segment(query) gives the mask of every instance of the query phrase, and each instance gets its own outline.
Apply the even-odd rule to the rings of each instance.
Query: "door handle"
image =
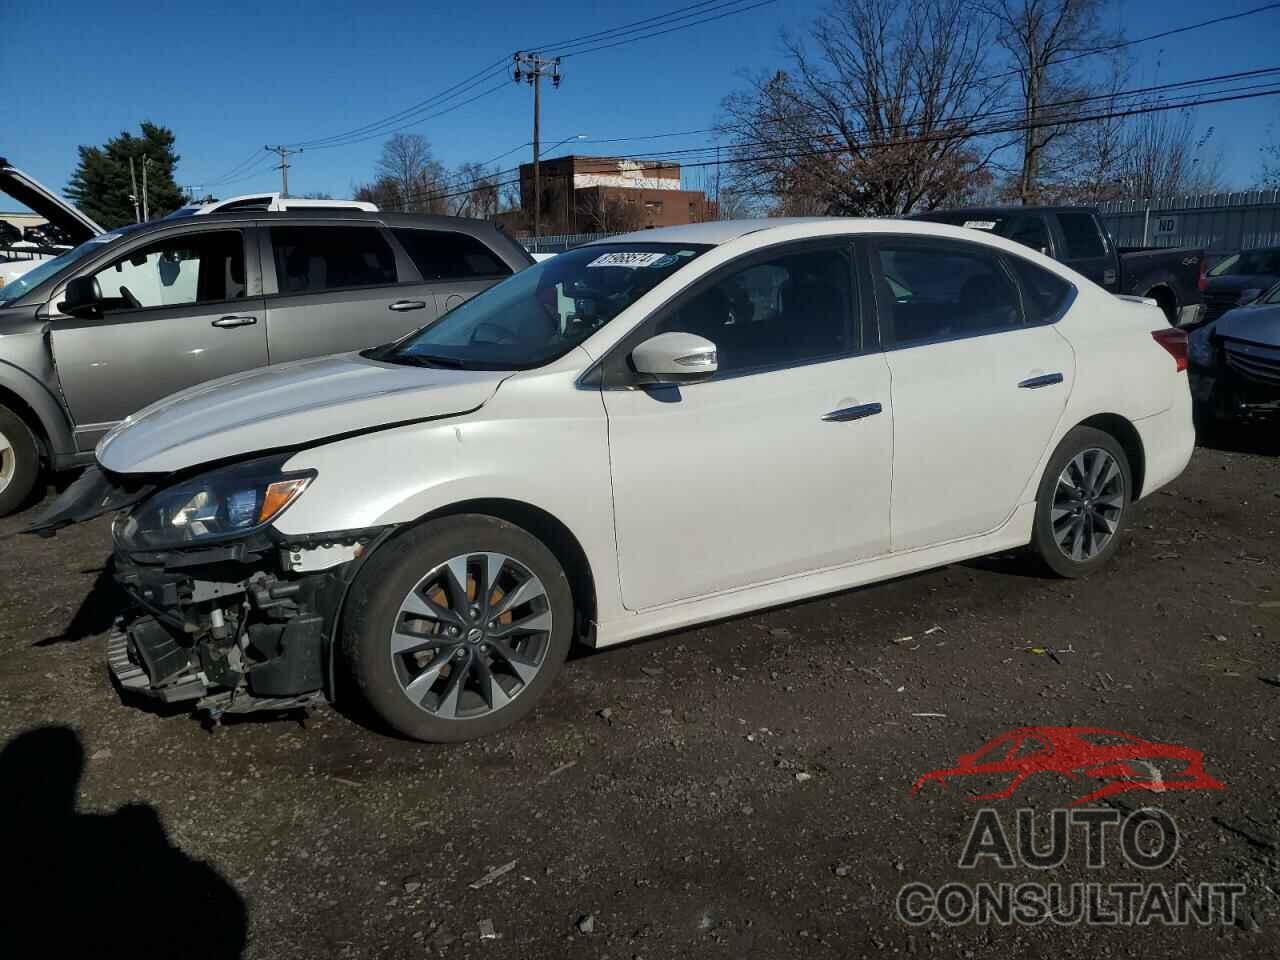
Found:
[[[1037,389],[1061,383],[1065,380],[1062,373],[1058,372],[1056,373],[1046,374],[1032,377],[1025,379],[1018,383],[1018,388],[1033,389]]]
[[[387,309],[398,312],[402,312],[423,309],[426,307],[425,301],[415,300],[400,300],[390,304]]]
[[[257,318],[252,316],[228,315],[212,321],[210,325],[220,328],[231,328],[243,326],[253,325],[257,323]]]
[[[882,412],[882,405],[878,402],[873,402],[834,410],[824,415],[820,418],[826,422],[846,422],[861,419],[878,414]]]

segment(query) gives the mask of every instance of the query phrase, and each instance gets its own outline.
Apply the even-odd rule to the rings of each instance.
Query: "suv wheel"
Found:
[[[1124,451],[1112,436],[1093,428],[1077,427],[1067,434],[1049,461],[1039,487],[1031,547],[1053,572],[1064,577],[1081,577],[1093,572],[1107,563],[1117,550],[1132,494],[1131,469]]]
[[[39,456],[35,439],[25,422],[8,408],[0,406],[0,516],[8,515],[23,505],[34,487],[39,475]]]
[[[529,712],[555,679],[573,641],[574,608],[568,579],[551,551],[531,534],[502,520],[480,515],[462,515],[429,522],[400,536],[377,551],[354,583],[342,623],[343,650],[357,689],[383,721],[406,736],[430,742],[462,741],[502,730]]]

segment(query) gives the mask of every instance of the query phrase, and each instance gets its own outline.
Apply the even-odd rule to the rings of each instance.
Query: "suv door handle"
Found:
[[[387,309],[398,312],[402,312],[423,309],[426,307],[425,301],[415,300],[400,300],[390,304]]]
[[[1032,377],[1025,379],[1018,383],[1018,388],[1033,389],[1037,389],[1062,383],[1065,379],[1061,372],[1046,374]]]
[[[228,315],[212,321],[210,325],[220,328],[231,328],[257,324],[257,318],[253,316]]]
[[[882,412],[882,405],[878,402],[873,402],[834,410],[824,415],[820,418],[826,422],[846,422],[861,419],[878,414]]]

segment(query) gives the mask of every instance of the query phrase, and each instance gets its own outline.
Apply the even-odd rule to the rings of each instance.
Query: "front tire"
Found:
[[[1127,518],[1133,490],[1131,468],[1123,448],[1111,435],[1090,427],[1076,427],[1067,434],[1049,460],[1039,486],[1031,547],[1047,567],[1058,576],[1072,578],[1087,576],[1108,563],[1117,550]]]
[[[552,684],[570,649],[574,627],[574,607],[568,579],[552,552],[526,530],[485,515],[458,515],[428,522],[392,540],[376,552],[354,582],[341,625],[342,648],[356,688],[379,717],[403,735],[428,742],[457,742],[498,732],[526,715]]]
[[[9,408],[0,406],[0,517],[14,512],[25,504],[34,487],[39,476],[39,453],[36,441],[26,423]]]

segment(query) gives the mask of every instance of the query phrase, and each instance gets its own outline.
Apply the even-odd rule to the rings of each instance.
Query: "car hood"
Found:
[[[70,238],[74,247],[105,230],[79,210],[22,171],[10,165],[4,158],[0,156],[0,191],[7,194],[56,226],[66,231]]]
[[[1214,328],[1219,336],[1249,341],[1270,346],[1280,347],[1280,304],[1264,304],[1236,308],[1226,313],[1215,323]]]
[[[269,450],[305,445],[345,435],[471,412],[487,402],[509,371],[466,371],[405,366],[371,360],[354,353],[299,361],[237,374],[195,386],[158,402],[127,418],[101,440],[95,453],[101,466],[117,474],[148,474],[177,471],[207,463]]]

